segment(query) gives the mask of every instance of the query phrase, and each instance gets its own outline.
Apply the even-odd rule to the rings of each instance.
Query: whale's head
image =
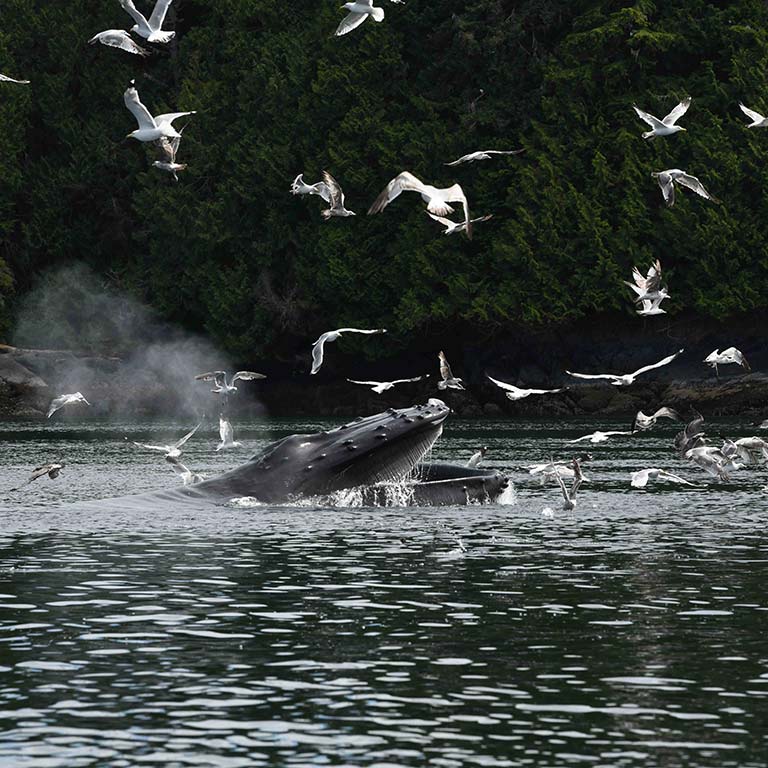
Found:
[[[319,495],[339,490],[405,478],[422,459],[439,437],[450,410],[441,400],[431,399],[426,404],[400,409],[391,409],[369,417],[362,417],[333,429],[310,435],[293,435],[273,444],[242,466],[220,477],[197,486],[199,490],[234,496],[253,496],[265,501],[275,501],[297,496]]]

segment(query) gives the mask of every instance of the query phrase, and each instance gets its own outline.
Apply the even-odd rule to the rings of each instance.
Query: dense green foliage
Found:
[[[718,317],[768,305],[768,260],[766,253],[768,131],[747,130],[737,102],[768,112],[765,78],[768,61],[768,10],[762,0],[664,2],[647,0],[409,0],[402,6],[379,0],[387,15],[382,24],[367,23],[343,39],[331,36],[342,14],[337,1],[306,0],[306,9],[286,16],[283,0],[175,0],[166,27],[178,30],[176,41],[145,61],[114,49],[84,44],[93,33],[131,23],[115,0],[5,0],[0,45],[0,72],[33,80],[30,87],[0,84],[0,334],[13,306],[49,268],[83,261],[114,289],[129,291],[175,322],[210,334],[235,355],[277,351],[335,325],[386,326],[404,344],[415,335],[488,333],[511,326],[553,324],[607,310],[632,311],[621,281],[637,265],[660,256],[670,282],[673,312],[687,309]],[[442,236],[414,195],[402,196],[378,217],[363,214],[387,181],[404,168],[441,186],[457,180],[466,188],[474,214],[494,213],[494,220],[477,227],[475,240]],[[136,126],[121,102],[125,86],[135,76],[142,99],[152,112],[195,109],[178,156],[190,165],[178,182],[150,166],[153,150],[123,136]],[[297,172],[314,182],[327,167],[341,183],[355,218],[322,222],[318,198],[296,198],[287,193]],[[674,208],[666,209],[650,172],[676,166],[697,175],[723,203],[718,206],[683,192]],[[694,104],[682,122],[690,131],[646,144],[632,103],[662,117],[686,93]],[[526,147],[522,155],[450,169],[442,163],[474,149]]]

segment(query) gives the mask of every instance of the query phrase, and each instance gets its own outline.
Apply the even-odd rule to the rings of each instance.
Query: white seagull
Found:
[[[458,183],[446,188],[437,188],[431,185],[425,184],[410,172],[404,171],[390,181],[368,210],[368,214],[376,214],[381,212],[395,199],[403,192],[417,192],[427,204],[427,210],[439,216],[446,216],[455,210],[448,204],[453,202],[462,204],[464,212],[464,221],[467,237],[471,240],[472,228],[467,198],[462,188]]]
[[[656,316],[662,314],[666,314],[666,311],[660,307],[662,301],[666,298],[668,298],[668,293],[653,300],[642,299],[642,308],[636,311],[639,316]]]
[[[572,461],[558,461],[550,460],[550,462],[530,465],[526,467],[530,475],[540,475],[542,486],[548,481],[555,480],[557,476],[567,479],[573,479],[576,473],[572,467]],[[587,461],[593,457],[589,454],[583,454],[580,458],[580,462]],[[588,478],[582,474],[582,482],[589,482]]]
[[[323,333],[313,344],[312,353],[313,363],[311,373],[313,375],[317,373],[322,365],[324,357],[324,345],[329,342],[333,342],[339,339],[343,333],[378,334],[386,333],[386,329],[375,329],[371,330],[351,328],[342,328],[336,330]]]
[[[719,376],[718,365],[735,364],[739,365],[747,372],[752,371],[746,358],[741,351],[734,347],[730,347],[721,351],[716,349],[705,358],[704,362],[714,369],[715,373]]]
[[[187,169],[187,164],[176,163],[176,157],[179,147],[181,139],[181,135],[186,127],[186,125],[179,130],[179,135],[171,139],[164,136],[159,139],[155,142],[163,154],[164,159],[153,161],[152,166],[162,170],[171,173],[175,181],[178,181],[177,173]]]
[[[637,115],[653,129],[642,134],[643,139],[654,139],[657,137],[667,136],[679,132],[685,132],[686,129],[675,124],[687,111],[691,103],[691,97],[688,97],[681,102],[667,115],[661,120],[640,109],[635,104],[633,107]]]
[[[181,134],[175,130],[172,124],[175,120],[181,117],[195,114],[194,111],[161,114],[153,117],[140,100],[133,79],[124,94],[124,104],[133,115],[137,121],[139,128],[128,134],[125,138],[133,138],[143,142],[157,141],[163,137],[174,138],[180,138]]]
[[[135,55],[145,57],[150,55],[150,51],[143,48],[136,43],[125,30],[115,29],[111,29],[98,33],[87,42],[92,45],[99,43],[106,46],[118,48]]]
[[[201,475],[190,470],[181,462],[176,457],[166,456],[165,460],[170,464],[172,468],[181,478],[183,485],[193,485],[204,481],[204,477]]]
[[[347,379],[348,382],[355,384],[371,387],[372,391],[378,394],[381,394],[392,389],[398,384],[416,382],[429,377],[428,373],[427,375],[404,379],[390,381],[386,382],[370,381],[363,381]]]
[[[712,446],[700,445],[685,452],[684,457],[690,460],[706,471],[710,475],[724,481],[730,481],[730,472],[742,468],[743,465],[733,461],[731,457],[726,456],[721,449]]]
[[[133,445],[147,450],[164,453],[166,458],[174,459],[179,457],[182,453],[181,449],[198,430],[202,424],[198,425],[173,444],[162,445],[148,444],[144,444],[133,441]]]
[[[376,22],[382,22],[385,16],[384,9],[373,6],[373,0],[357,0],[354,2],[347,2],[341,7],[348,11],[348,15],[343,19],[336,30],[335,35],[340,36],[347,34],[358,27],[370,16]]]
[[[665,480],[675,483],[693,486],[694,484],[678,476],[658,468],[649,468],[631,473],[630,482],[632,487],[637,488],[645,488],[650,480],[656,481]]]
[[[660,172],[652,173],[651,176],[656,179],[662,191],[665,202],[670,207],[674,205],[675,201],[675,184],[681,185],[690,189],[700,196],[715,203],[719,203],[719,201],[707,191],[697,177],[690,175],[679,169],[670,169]]]
[[[506,397],[512,401],[516,401],[527,397],[531,395],[539,395],[562,392],[566,388],[548,389],[523,389],[496,379],[486,374],[487,378],[497,386],[505,391]]]
[[[450,366],[443,351],[439,351],[439,362],[441,379],[438,383],[438,389],[442,390],[449,389],[464,390],[461,378],[457,378],[453,376]]]
[[[323,171],[323,179],[330,197],[329,204],[329,208],[321,212],[322,217],[327,221],[332,217],[348,217],[357,215],[352,211],[345,208],[345,196],[340,186],[333,176],[326,171]]]
[[[566,371],[567,374],[578,378],[595,380],[598,379],[605,379],[610,380],[611,384],[615,386],[627,386],[633,384],[636,378],[642,374],[647,372],[667,365],[676,359],[685,350],[681,349],[679,351],[663,359],[656,363],[642,367],[632,373],[623,375],[607,374],[586,374]]]
[[[319,196],[324,200],[330,204],[331,198],[330,191],[326,183],[322,181],[310,185],[305,183],[303,178],[303,174],[299,174],[293,182],[290,191],[294,195],[315,195]]]
[[[23,487],[30,484],[44,475],[48,475],[49,479],[53,480],[57,478],[65,465],[64,463],[52,463],[43,465],[34,469],[30,477],[26,481],[16,488],[10,490],[15,491],[19,490]]]
[[[630,436],[634,433],[631,431],[595,431],[595,432],[572,440],[566,441],[571,444],[586,441],[596,444],[608,441],[610,437],[619,436]]]
[[[649,416],[640,411],[636,415],[632,425],[632,431],[643,431],[651,429],[656,423],[659,418],[668,418],[673,420],[682,421],[681,417],[679,413],[673,409],[666,407],[661,407]]]
[[[222,415],[220,416],[219,431],[221,441],[215,450],[218,451],[227,449],[241,447],[241,443],[234,440],[234,431],[230,421]]]
[[[20,80],[12,78],[3,74],[0,74],[0,82],[9,82],[19,84],[28,84],[31,82],[28,80]]]
[[[508,150],[504,151],[498,150],[485,150],[472,152],[463,156],[452,162],[444,163],[447,166],[456,166],[461,164],[479,161],[491,160],[493,156],[504,155],[516,155],[526,151],[523,149],[519,149],[517,150]]]
[[[238,391],[235,382],[240,380],[245,381],[259,380],[267,378],[264,374],[248,371],[239,371],[234,374],[229,382],[227,382],[225,371],[214,371],[195,376],[195,380],[204,381],[214,381],[214,387],[211,392],[227,396]]]
[[[477,468],[484,458],[488,450],[487,446],[482,446],[478,451],[473,454],[467,462],[467,468]]]
[[[660,260],[657,259],[649,268],[645,278],[635,265],[632,274],[633,282],[627,281],[623,281],[626,285],[630,287],[636,295],[635,299],[635,303],[646,302],[650,303],[658,300],[658,302],[670,296],[666,288],[661,285],[662,277]]]
[[[727,451],[725,446],[723,452],[739,458],[747,465],[752,464],[764,464],[768,463],[768,442],[756,436],[740,438],[734,441],[726,441]]]
[[[149,42],[161,44],[170,42],[175,35],[175,31],[163,31],[162,28],[167,12],[173,0],[157,0],[149,19],[137,10],[133,0],[119,0],[121,6],[136,22],[131,31],[144,38]]]
[[[465,221],[455,222],[447,218],[436,215],[426,210],[428,216],[446,228],[442,235],[450,235],[459,233],[465,231],[467,224]],[[476,218],[470,220],[470,225],[487,221],[494,217],[492,213],[484,216]]]
[[[741,102],[739,106],[743,113],[753,121],[746,127],[751,128],[759,128],[768,127],[768,118],[755,111],[748,108]]]
[[[62,395],[55,398],[52,401],[47,412],[47,418],[49,418],[57,411],[67,405],[78,403],[83,403],[86,405],[91,405],[79,391],[75,393]]]

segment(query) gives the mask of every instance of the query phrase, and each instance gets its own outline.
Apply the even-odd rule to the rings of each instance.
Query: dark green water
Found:
[[[173,486],[177,479],[155,456],[135,450],[123,439],[153,436],[138,425],[0,425],[0,487],[13,487],[38,461],[61,457],[69,464],[58,481],[41,480],[21,493],[0,492],[0,766],[358,766],[766,766],[768,751],[768,551],[764,470],[742,470],[730,485],[714,485],[701,471],[677,461],[669,447],[674,427],[590,448],[594,455],[575,512],[561,512],[558,490],[528,477],[523,465],[574,452],[563,441],[607,424],[449,422],[434,457],[464,459],[481,443],[490,447],[489,464],[509,470],[517,492],[502,505],[451,509],[227,506],[197,510],[170,507],[117,511],[108,504],[82,505],[82,500]],[[183,458],[193,469],[211,475],[244,459],[265,442],[290,431],[315,430],[322,422],[283,423],[238,430],[243,449],[217,456],[213,436],[195,436]],[[652,465],[681,473],[697,487],[630,490],[628,472]],[[718,424],[733,437],[750,432]]]

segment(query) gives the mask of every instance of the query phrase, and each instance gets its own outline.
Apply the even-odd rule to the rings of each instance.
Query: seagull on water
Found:
[[[442,235],[450,235],[466,231],[467,224],[465,221],[455,222],[447,218],[439,216],[427,211],[428,216],[446,228]],[[487,221],[494,217],[492,213],[484,216],[476,218],[470,220],[470,225]]]
[[[28,80],[20,80],[12,78],[3,74],[0,74],[0,82],[9,82],[19,84],[28,84],[31,82]]]
[[[513,385],[498,380],[486,374],[487,378],[497,386],[505,391],[506,397],[513,402],[527,397],[531,395],[539,395],[562,392],[566,388],[548,389],[526,389],[517,387]]]
[[[375,329],[371,330],[351,328],[343,328],[323,333],[314,343],[312,350],[313,365],[310,373],[313,375],[317,373],[322,365],[324,357],[324,345],[329,342],[333,342],[337,340],[345,333],[356,333],[369,335],[386,333],[386,329]]]
[[[130,36],[125,30],[115,29],[111,29],[98,33],[87,42],[92,45],[99,43],[103,45],[120,49],[135,55],[145,57],[150,55],[150,51],[139,46]]]
[[[563,478],[558,472],[555,476],[564,499],[562,508],[567,511],[574,510],[576,503],[576,495],[583,481],[579,460],[575,458],[572,461],[572,468],[574,473],[574,477],[570,488],[566,488]]]
[[[642,134],[642,138],[652,140],[656,138],[670,135],[679,132],[685,132],[686,129],[675,124],[687,111],[691,103],[691,97],[688,97],[681,102],[667,115],[661,120],[640,109],[635,104],[633,107],[637,115],[653,129]]]
[[[332,217],[348,217],[357,215],[352,211],[345,208],[345,196],[340,186],[333,176],[326,171],[323,171],[323,181],[327,188],[330,198],[329,203],[330,207],[320,213],[325,220],[329,220]]]
[[[57,411],[65,406],[77,403],[83,403],[86,405],[91,405],[79,391],[75,393],[62,395],[55,398],[52,401],[47,412],[47,418],[49,418]]]
[[[719,376],[718,365],[735,364],[739,365],[747,372],[752,370],[746,358],[741,351],[734,347],[730,347],[721,351],[717,348],[705,358],[704,362],[714,369],[717,376]]]
[[[331,195],[327,184],[323,181],[318,182],[310,185],[305,183],[303,178],[303,174],[299,174],[293,182],[290,191],[292,195],[315,195],[319,196],[329,204],[331,201]]]
[[[234,440],[234,431],[230,421],[222,415],[220,416],[219,429],[220,437],[221,441],[215,451],[225,450],[227,449],[241,447],[241,443]]]
[[[133,138],[143,142],[153,142],[163,137],[174,138],[180,138],[181,134],[175,130],[172,124],[175,120],[181,117],[195,114],[195,111],[162,114],[153,117],[140,100],[137,90],[134,86],[135,82],[133,79],[124,94],[124,104],[133,115],[137,121],[139,128],[128,134],[125,138]]]
[[[179,457],[182,453],[181,449],[198,430],[202,424],[200,423],[180,439],[174,443],[165,445],[144,444],[132,441],[135,446],[144,449],[157,452],[164,453],[166,458],[174,459]]]
[[[661,407],[650,415],[645,415],[642,411],[638,411],[632,424],[632,431],[643,431],[648,430],[655,426],[658,419],[663,418],[668,418],[673,420],[682,421],[680,414],[673,409],[666,407]]]
[[[181,462],[177,458],[170,456],[166,456],[165,460],[170,464],[172,468],[181,478],[183,485],[193,485],[204,481],[204,477],[201,475],[190,470]]]
[[[663,359],[656,363],[642,367],[632,373],[623,375],[607,374],[585,374],[566,371],[568,375],[584,379],[605,379],[610,380],[611,384],[615,386],[627,386],[633,384],[635,380],[638,376],[651,370],[665,366],[675,360],[685,350],[681,349],[679,351]]]
[[[18,487],[10,490],[16,491],[42,477],[47,474],[50,480],[56,479],[65,465],[64,463],[50,463],[35,468],[28,479]]]
[[[462,204],[464,212],[464,223],[467,236],[470,240],[472,236],[472,226],[467,198],[462,188],[458,183],[446,188],[437,188],[431,185],[425,184],[410,172],[404,171],[390,181],[368,210],[368,214],[376,214],[381,212],[395,199],[403,192],[417,192],[427,204],[427,211],[444,217],[455,211],[448,203],[454,202]]]
[[[467,468],[477,468],[484,458],[488,450],[487,446],[481,446],[478,451],[473,454],[467,462]]]
[[[660,172],[652,173],[651,176],[656,179],[662,191],[665,202],[670,207],[674,205],[675,201],[675,184],[681,185],[690,189],[700,196],[715,203],[719,203],[719,201],[707,191],[697,177],[690,175],[679,169],[670,169]]]
[[[175,35],[175,31],[163,31],[162,27],[172,0],[157,0],[149,19],[139,12],[132,0],[119,0],[121,6],[136,22],[131,31],[152,43],[164,44],[169,42]]]
[[[373,0],[357,0],[354,2],[347,2],[341,7],[348,11],[348,15],[342,20],[335,32],[335,36],[342,36],[347,34],[358,27],[370,16],[376,22],[382,22],[385,16],[384,9],[373,6]]]
[[[181,135],[186,127],[186,125],[179,130],[179,135],[171,139],[164,136],[159,139],[155,142],[163,155],[164,160],[156,160],[151,164],[155,167],[172,174],[174,180],[178,182],[178,178],[177,173],[187,169],[187,164],[181,164],[176,162],[176,157],[181,139]]]
[[[461,378],[457,378],[453,376],[450,366],[443,351],[439,351],[439,362],[441,379],[438,383],[438,389],[442,390],[449,389],[464,390]]]
[[[227,396],[238,391],[235,382],[240,380],[245,381],[259,380],[267,378],[264,374],[248,371],[239,371],[234,374],[228,383],[226,371],[214,371],[201,374],[195,376],[195,380],[210,382],[208,381],[214,381],[214,387],[211,392]]]
[[[663,480],[675,483],[693,486],[694,484],[676,475],[659,468],[649,468],[631,473],[630,480],[632,488],[645,488],[650,480],[656,481]]]
[[[429,373],[427,375],[404,379],[390,381],[386,382],[372,381],[363,381],[347,379],[348,382],[355,384],[371,387],[371,390],[377,394],[381,394],[392,389],[398,384],[416,382],[428,377]]]
[[[566,441],[571,444],[586,441],[596,444],[608,441],[611,437],[618,436],[630,436],[635,433],[631,431],[595,431],[595,432],[572,440]]]
[[[753,110],[748,108],[741,102],[739,106],[743,113],[753,121],[746,127],[751,128],[759,128],[768,127],[768,118]]]
[[[491,160],[493,156],[504,155],[516,155],[524,152],[524,149],[516,150],[485,150],[472,152],[463,156],[452,162],[444,163],[447,166],[456,166],[461,164],[479,161]]]

